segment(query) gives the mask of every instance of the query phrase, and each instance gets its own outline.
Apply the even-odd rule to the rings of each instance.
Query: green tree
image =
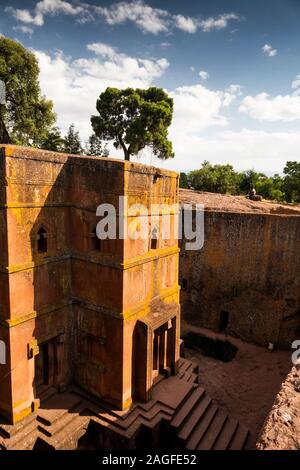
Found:
[[[6,106],[0,106],[0,142],[12,143],[24,145],[36,145],[47,136],[49,130],[55,122],[56,117],[53,111],[53,103],[42,96],[39,84],[39,69],[38,62],[34,54],[23,47],[20,43],[4,37],[0,37],[0,79],[5,83],[6,89]]]
[[[274,176],[270,177],[265,176],[261,176],[256,182],[255,187],[257,194],[261,195],[265,199],[281,201],[285,200],[285,195],[283,187],[283,179],[280,175],[276,174]]]
[[[287,202],[300,202],[300,162],[294,161],[288,161],[284,169],[284,174],[285,174],[283,186],[285,191],[286,197]]]
[[[179,186],[181,188],[186,188],[184,189],[188,188],[188,178],[186,173],[182,172],[180,173]]]
[[[52,151],[60,152],[64,151],[64,140],[59,129],[56,127],[52,127],[54,128],[50,129],[47,135],[44,139],[40,141],[39,146],[39,148]]]
[[[79,154],[83,153],[83,149],[81,143],[80,134],[79,136],[79,131],[76,131],[75,128],[74,124],[72,122],[69,127],[67,134],[64,139],[64,144],[63,149],[65,153],[74,154]]]
[[[130,156],[138,154],[138,152],[148,146],[152,148],[154,154],[159,158],[166,159],[174,156],[172,148],[172,144],[168,139],[168,128],[171,124],[173,111],[173,100],[168,96],[164,90],[154,87],[145,90],[128,88],[123,90],[108,87],[105,92],[101,93],[95,107],[100,115],[90,117],[94,132],[102,140],[112,140],[116,149],[122,148],[124,153],[125,160],[130,160]]]
[[[237,175],[232,166],[228,164],[226,165],[211,165],[208,161],[204,161],[201,168],[199,170],[195,170],[189,173],[188,177],[191,181],[192,185],[196,190],[220,193],[235,193],[236,189]]]
[[[239,180],[239,184],[238,182],[240,192],[243,193],[248,193],[249,191],[252,187],[256,188],[257,184],[261,179],[266,178],[266,175],[262,173],[256,172],[255,170],[251,169],[244,172],[240,173],[238,178]]]
[[[86,147],[86,154],[90,156],[97,156],[108,157],[109,153],[107,146],[108,145],[103,145],[102,141],[99,137],[94,134],[92,134],[89,138],[89,140]]]

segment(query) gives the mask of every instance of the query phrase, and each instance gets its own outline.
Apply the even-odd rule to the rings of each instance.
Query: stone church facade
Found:
[[[174,237],[164,241],[158,234],[153,241],[149,216],[149,236],[146,240],[116,239],[99,240],[96,234],[97,221],[96,210],[101,203],[112,204],[117,210],[117,227],[133,222],[136,216],[118,211],[119,196],[127,196],[128,205],[140,203],[150,209],[152,203],[176,204],[178,200],[178,178],[175,172],[159,170],[139,164],[112,159],[74,156],[12,146],[2,146],[0,150],[0,339],[6,350],[6,364],[0,364],[0,415],[11,423],[16,423],[37,410],[49,387],[63,393],[72,382],[88,393],[121,410],[129,409],[135,399],[145,402],[151,398],[153,384],[161,377],[176,374],[179,355],[179,331],[178,242]],[[175,224],[175,212],[171,216],[171,224]],[[158,225],[162,216],[158,214]]]

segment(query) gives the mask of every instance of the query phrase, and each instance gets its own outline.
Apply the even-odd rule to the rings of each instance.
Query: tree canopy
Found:
[[[55,122],[56,118],[51,101],[46,99],[41,93],[39,82],[39,69],[38,62],[34,54],[26,49],[18,42],[5,37],[0,37],[0,79],[4,82],[6,89],[6,106],[0,104],[0,142],[24,145],[37,145],[46,138],[48,132]]]
[[[296,202],[300,202],[300,162],[288,161],[283,171],[284,175],[275,174],[271,177],[252,169],[242,172],[238,172],[230,165],[213,165],[207,161],[204,161],[200,169],[185,173],[180,173],[180,188],[187,188],[190,184],[195,190],[236,195],[247,194],[253,186],[258,194],[262,195],[266,199],[279,201]]]
[[[99,115],[91,117],[91,121],[94,132],[101,140],[113,140],[114,147],[118,149],[123,149],[125,159],[130,161],[130,156],[138,154],[138,152],[148,146],[152,148],[154,154],[158,157],[164,159],[174,156],[172,144],[168,139],[168,128],[171,124],[173,111],[173,101],[164,90],[155,87],[151,87],[147,89],[135,89],[129,88],[122,90],[109,87],[102,93],[97,101],[96,106]]]
[[[59,152],[63,152],[64,150],[64,140],[58,127],[52,127],[54,128],[50,129],[48,133],[44,139],[40,141],[39,148],[47,150]]]
[[[75,130],[75,127],[73,123],[69,126],[67,134],[64,139],[63,144],[63,150],[65,153],[74,154],[79,154],[83,153],[83,149],[81,143],[79,132]]]
[[[97,156],[108,157],[109,153],[107,146],[103,144],[102,140],[97,136],[93,133],[89,138],[85,151],[86,155],[91,156]]]
[[[288,161],[284,169],[285,178],[284,183],[284,189],[287,196],[287,200],[290,202],[300,202],[300,162],[294,161]]]
[[[201,169],[193,171],[189,173],[189,178],[191,181],[192,186],[196,189],[205,188],[204,191],[214,192],[225,193],[234,191],[235,187],[235,173],[233,168],[230,164],[224,165],[211,165],[208,161],[204,161]]]

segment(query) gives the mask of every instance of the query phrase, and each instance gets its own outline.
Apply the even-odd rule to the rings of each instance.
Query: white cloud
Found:
[[[32,36],[33,32],[34,32],[33,28],[30,27],[25,25],[17,25],[19,26],[14,26],[13,29],[15,31],[20,32],[24,34],[29,34],[27,35]]]
[[[36,26],[43,26],[46,15],[53,15],[61,13],[77,17],[76,20],[81,23],[85,23],[89,21],[94,21],[96,17],[103,17],[107,24],[114,25],[120,24],[130,21],[134,23],[145,33],[159,34],[160,33],[167,33],[174,28],[179,29],[188,33],[195,33],[199,29],[206,32],[216,29],[222,29],[227,27],[230,21],[236,21],[241,19],[236,13],[222,14],[217,17],[212,17],[205,19],[200,19],[185,16],[181,14],[172,15],[169,11],[159,8],[152,7],[142,0],[123,1],[115,3],[108,7],[101,6],[80,2],[76,5],[65,0],[42,0],[37,2],[33,11],[26,9],[16,9],[12,7],[8,7],[4,10],[12,15],[16,20],[26,24],[30,24]]]
[[[196,20],[193,19],[189,17],[186,17],[180,14],[181,15],[175,15],[174,18],[175,24],[177,28],[189,33],[195,33],[197,30],[197,25],[198,27]]]
[[[239,95],[241,86],[233,84],[224,90],[214,91],[198,84],[192,86],[180,87],[170,93],[174,100],[174,118],[170,130],[170,137],[173,143],[176,157],[165,162],[146,156],[140,160],[147,163],[151,161],[157,165],[182,171],[199,168],[204,159],[217,163],[231,163],[239,170],[245,170],[250,166],[262,171],[281,171],[286,161],[298,159],[298,150],[300,146],[300,132],[268,132],[245,129],[238,131],[230,130],[228,118],[225,113],[230,103]],[[95,58],[71,60],[61,53],[51,56],[43,52],[35,51],[41,65],[41,88],[48,97],[53,99],[61,128],[65,131],[70,123],[74,122],[82,137],[86,139],[91,134],[90,115],[96,112],[95,105],[99,94],[108,86],[124,87],[129,86],[149,86],[156,78],[162,74],[168,65],[165,59],[147,61],[122,54],[107,44],[97,43],[89,45],[89,50],[98,54]],[[112,154],[122,157],[122,153],[112,150]]]
[[[194,73],[195,71],[195,67],[194,66],[190,66],[190,71]]]
[[[252,130],[245,128],[240,131],[224,130],[216,133],[211,137],[205,134],[199,135],[191,135],[184,133],[178,136],[176,134],[172,135],[173,144],[175,151],[175,156],[174,160],[169,159],[164,163],[157,161],[158,165],[168,168],[172,168],[178,171],[188,171],[200,167],[203,160],[207,160],[214,164],[221,163],[221,164],[232,163],[236,170],[241,171],[251,168],[268,173],[272,173],[276,172],[281,173],[287,160],[299,160],[300,136],[300,132],[267,132],[259,130]]]
[[[228,106],[235,98],[235,95],[221,91],[212,91],[202,85],[198,84],[196,85],[179,87],[169,94],[174,98],[174,116],[171,131],[172,136],[190,135],[197,133],[208,127],[217,126],[226,126],[228,123],[227,118],[222,114],[222,110]]]
[[[241,96],[243,94],[242,89],[243,87],[241,85],[237,84],[231,84],[224,90],[227,92],[234,95]]]
[[[262,48],[263,53],[268,56],[271,57],[272,57],[276,56],[278,51],[269,44],[265,44]]]
[[[171,95],[174,100],[174,118],[170,130],[170,137],[173,143],[175,154],[175,159],[164,162],[156,160],[155,164],[180,171],[186,171],[200,167],[202,162],[206,159],[213,163],[232,163],[237,170],[241,171],[253,167],[261,171],[270,172],[281,172],[285,163],[289,159],[299,159],[298,150],[300,143],[300,133],[295,131],[285,132],[269,132],[248,129],[236,130],[230,129],[230,121],[225,112],[229,105],[242,93],[240,85],[232,84],[224,90],[212,91],[201,85],[177,88]]]
[[[37,26],[42,26],[44,23],[42,15],[38,14],[34,15],[33,17],[29,11],[30,10],[15,9],[11,7],[5,7],[5,12],[12,14],[12,15],[16,20],[27,24],[31,24]]]
[[[246,96],[238,110],[245,113],[252,118],[262,121],[270,121],[272,122],[279,121],[292,122],[290,121],[300,120],[300,96],[287,95],[283,96],[279,95],[272,98],[266,93],[261,93],[255,96]]]
[[[171,46],[171,43],[167,42],[164,42],[160,43],[160,45],[162,48],[166,48]]]
[[[61,128],[65,132],[70,123],[74,122],[84,140],[91,134],[90,116],[96,112],[95,105],[100,93],[108,86],[114,86],[119,88],[132,87],[148,87],[154,79],[160,77],[170,64],[163,58],[154,60],[131,57],[121,53],[107,44],[95,43],[87,46],[90,51],[95,52],[97,56],[89,59],[81,58],[74,60],[65,56],[60,52],[52,55],[39,51],[34,51],[39,61],[41,71],[40,76],[41,89],[46,96],[53,100],[58,117],[58,124]]]
[[[169,66],[169,62],[164,58],[159,59],[155,61],[148,59],[134,58],[118,52],[118,50],[104,43],[94,43],[87,46],[87,48],[95,53],[99,57],[105,59],[109,59],[104,61],[98,58],[87,59],[85,58],[78,59],[73,62],[74,66],[80,69],[84,73],[95,78],[104,79],[116,83],[124,83],[120,87],[127,86],[126,83],[130,83],[137,87],[144,87],[150,84],[154,78],[160,77]]]
[[[199,25],[203,32],[208,32],[214,29],[218,29],[217,30],[226,28],[228,25],[229,21],[234,20],[240,20],[240,18],[237,14],[233,13],[228,13],[230,14],[224,14],[220,15],[217,17],[211,17],[207,19],[199,21]]]
[[[293,92],[293,96],[295,96],[300,95],[300,75],[297,75],[295,79],[292,83],[292,89],[296,91]]]
[[[158,160],[151,161],[157,165],[180,171],[188,171],[200,167],[204,159],[214,164],[231,163],[239,172],[253,167],[259,171],[268,173],[281,172],[287,160],[299,160],[300,132],[290,130],[281,132],[252,129],[233,130],[231,126],[230,115],[226,113],[230,104],[242,94],[242,86],[238,84],[231,84],[225,90],[213,91],[201,85],[177,88],[171,95],[174,100],[174,117],[169,134],[172,141],[176,157],[163,162]],[[149,164],[149,159],[144,161]]]
[[[156,34],[168,31],[168,21],[169,13],[165,10],[153,8],[142,1],[138,0],[137,1],[127,2],[121,2],[114,4],[110,7],[95,7],[95,12],[104,17],[107,23],[113,25],[123,23],[127,21],[132,21],[144,32]]]
[[[11,13],[16,20],[27,24],[31,24],[37,26],[42,26],[44,23],[44,16],[50,14],[48,15],[53,15],[61,13],[74,16],[84,12],[84,8],[81,6],[75,6],[68,2],[63,0],[41,0],[36,4],[33,15],[28,9],[16,9],[8,6],[5,10],[6,12]]]
[[[202,69],[199,73],[200,78],[203,80],[207,80],[209,77],[210,76],[209,73],[203,70]]]
[[[98,55],[112,59],[118,54],[115,48],[107,44],[98,42],[99,43],[94,43],[87,45],[87,49],[94,52],[97,56]]]
[[[90,51],[96,53],[95,57],[89,59],[83,58],[72,60],[61,53],[57,53],[53,56],[40,51],[35,51],[39,60],[41,72],[40,79],[42,90],[49,98],[53,99],[58,117],[58,124],[64,132],[73,121],[85,141],[91,132],[90,116],[96,112],[95,105],[99,94],[108,86],[115,86],[121,89],[128,86],[137,87],[148,87],[157,78],[163,74],[169,64],[164,58],[153,60],[130,57],[121,53],[109,45],[101,43],[95,43],[87,46]],[[174,147],[177,155],[176,160],[179,169],[190,155],[195,155],[196,148],[190,148],[194,141],[198,143],[200,138],[198,134],[209,128],[217,129],[226,127],[229,119],[222,113],[235,98],[235,94],[225,91],[212,91],[200,84],[196,85],[176,88],[170,95],[174,100],[174,117],[170,132],[170,137],[174,143]],[[197,158],[191,163],[191,167],[197,166]],[[113,150],[112,154],[122,156],[118,151]],[[160,160],[157,165],[163,165]],[[172,165],[170,160],[167,166]]]
[[[173,15],[166,10],[151,7],[141,0],[136,0],[131,2],[121,2],[113,4],[111,7],[95,7],[95,10],[98,14],[103,16],[108,24],[119,24],[128,21],[134,22],[143,32],[157,34],[161,32],[166,32],[175,27],[188,33],[195,33],[199,28],[206,33],[215,29],[222,29],[227,27],[230,21],[236,21],[241,19],[236,13],[222,14],[217,17],[211,17],[206,19],[200,20],[180,14]]]

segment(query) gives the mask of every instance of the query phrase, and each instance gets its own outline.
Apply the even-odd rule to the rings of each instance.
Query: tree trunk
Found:
[[[123,141],[121,137],[119,135],[119,141],[124,153],[124,156],[126,161],[130,161],[130,153]]]

